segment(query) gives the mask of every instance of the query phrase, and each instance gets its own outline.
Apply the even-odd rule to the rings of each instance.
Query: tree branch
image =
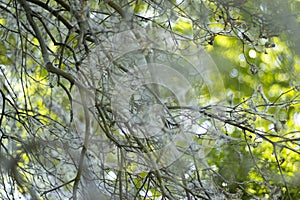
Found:
[[[114,1],[108,0],[106,1],[105,1],[109,6],[113,8],[116,12],[120,14],[121,17],[125,19],[126,18],[126,14],[125,13],[120,6],[113,2]]]
[[[73,25],[66,19],[59,14],[59,12],[58,12],[52,8],[47,4],[43,2],[36,0],[27,0],[27,1],[35,4],[43,8],[48,11],[56,17],[57,17],[57,19],[63,23],[68,29],[72,29],[73,27]]]
[[[87,103],[88,103],[85,91],[81,90],[79,90],[83,107],[84,114],[85,120],[85,131],[84,142],[83,146],[81,150],[80,158],[78,166],[77,174],[74,180],[73,191],[73,199],[76,200],[77,198],[77,192],[79,184],[83,170],[84,166],[84,157],[85,157],[89,142],[90,132],[90,118],[89,111]]]
[[[71,74],[60,69],[55,67],[54,66],[51,62],[49,56],[46,43],[45,42],[40,31],[40,30],[34,21],[32,15],[33,14],[26,0],[18,0],[22,7],[24,8],[26,15],[28,21],[33,30],[41,48],[42,55],[44,63],[45,63],[45,67],[48,72],[53,73],[59,76],[61,76],[68,80],[72,85],[75,84],[79,89],[83,89],[84,90],[90,95],[95,96],[90,91],[86,89],[84,85],[83,85],[72,76]]]
[[[2,90],[0,88],[0,92],[2,96],[2,108],[0,120],[0,127],[2,127],[2,123],[3,117],[5,113],[4,114],[5,110],[5,102],[6,98]]]

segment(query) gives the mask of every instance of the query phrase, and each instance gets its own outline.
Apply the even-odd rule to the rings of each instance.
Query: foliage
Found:
[[[299,94],[300,86],[298,75],[300,70],[299,51],[299,0],[282,1],[278,0],[238,0],[134,1],[108,0],[102,1],[26,0],[0,0],[1,51],[0,56],[1,95],[0,108],[1,143],[0,154],[0,194],[2,199],[26,198],[33,199],[254,199],[299,199],[299,156],[300,120]],[[206,66],[197,71],[198,62]]]

